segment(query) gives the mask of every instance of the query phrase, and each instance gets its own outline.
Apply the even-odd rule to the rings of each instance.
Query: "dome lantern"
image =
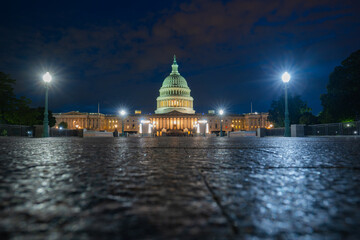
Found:
[[[174,54],[174,58],[172,66],[172,70],[171,74],[179,74],[178,70],[178,66],[176,61],[176,57]]]

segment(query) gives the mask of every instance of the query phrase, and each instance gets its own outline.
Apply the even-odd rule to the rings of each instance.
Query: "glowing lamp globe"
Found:
[[[121,116],[123,116],[127,113],[123,110],[121,110],[120,113]]]
[[[223,115],[224,113],[225,112],[221,109],[219,112],[220,115]]]
[[[282,80],[284,83],[288,83],[289,82],[291,77],[289,73],[287,72],[285,72],[282,76]]]
[[[43,76],[43,78],[44,82],[49,83],[52,79],[52,77],[49,72],[46,72]]]

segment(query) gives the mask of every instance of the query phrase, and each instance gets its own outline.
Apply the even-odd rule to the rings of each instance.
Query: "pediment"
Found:
[[[194,115],[192,114],[180,112],[176,110],[174,110],[172,111],[167,113],[161,114],[157,114],[155,115],[159,115],[174,116],[179,116],[190,115]]]
[[[78,111],[70,111],[72,112],[62,113],[62,115],[83,115],[86,113],[82,113]]]

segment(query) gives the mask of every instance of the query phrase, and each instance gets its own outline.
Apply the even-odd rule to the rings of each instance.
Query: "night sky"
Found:
[[[97,105],[100,101],[100,112],[113,114],[123,107],[131,111],[138,109],[145,113],[154,112],[159,89],[164,79],[171,71],[172,57],[176,54],[180,73],[187,81],[194,99],[194,109],[198,112],[225,107],[227,112],[238,113],[250,112],[250,101],[254,111],[267,112],[273,99],[277,98],[283,91],[281,76],[284,70],[292,74],[290,90],[301,95],[316,115],[322,109],[319,97],[321,93],[325,93],[329,75],[337,65],[360,47],[360,1],[289,0],[285,1],[256,0],[246,1],[178,1],[47,1],[8,1],[1,3],[0,18],[0,70],[17,79],[16,92],[18,96],[24,95],[31,99],[34,107],[43,106],[44,94],[42,75],[48,70],[53,76],[49,97],[49,108],[54,112],[64,112],[74,110],[97,113]]]

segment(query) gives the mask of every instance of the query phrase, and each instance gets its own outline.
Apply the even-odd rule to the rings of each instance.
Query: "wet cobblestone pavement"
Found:
[[[261,238],[294,239],[360,239],[360,138],[190,138],[96,138],[92,139],[70,138],[31,139],[25,138],[0,138],[0,239],[171,239],[175,238],[192,239],[257,239]]]

